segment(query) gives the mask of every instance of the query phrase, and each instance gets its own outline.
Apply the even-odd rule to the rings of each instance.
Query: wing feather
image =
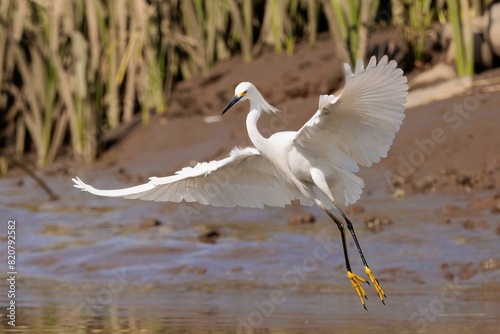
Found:
[[[100,190],[86,184],[77,177],[73,179],[75,187],[96,195],[110,197],[119,197],[154,201],[189,202],[197,202],[201,204],[224,207],[232,207],[237,206],[255,208],[261,208],[265,205],[282,207],[297,199],[305,203],[312,204],[301,194],[299,190],[284,179],[269,160],[260,155],[259,151],[254,148],[239,149],[235,147],[228,158],[220,160],[200,163],[193,167],[185,167],[172,176],[162,177],[152,177],[148,183],[133,187],[114,190]]]
[[[349,65],[345,64],[346,83],[342,92],[339,96],[331,95],[320,95],[318,109],[314,116],[298,131],[293,143],[313,156],[320,157],[323,166],[329,166],[328,186],[336,200],[347,205],[359,199],[364,184],[362,179],[352,173],[359,170],[358,164],[367,167],[385,157],[404,118],[404,106],[408,92],[407,79],[394,61],[389,62],[387,56],[383,56],[378,63],[373,56],[365,68],[362,61],[357,61],[354,74]],[[314,189],[315,194],[320,198],[322,192],[318,189]]]
[[[319,110],[297,133],[293,143],[318,154],[327,148],[326,158],[334,164],[347,170],[353,172],[357,171],[355,163],[367,167],[385,157],[404,118],[404,105],[406,101],[408,87],[406,78],[403,74],[402,70],[397,68],[397,63],[383,56],[377,65],[375,57],[371,58],[365,70],[362,61],[357,62],[354,75],[349,65],[345,65],[346,84],[342,92],[338,97],[333,95],[321,95],[319,101]]]

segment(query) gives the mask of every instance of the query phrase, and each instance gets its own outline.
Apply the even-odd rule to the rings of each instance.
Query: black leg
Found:
[[[346,269],[347,271],[347,275],[356,291],[365,310],[367,310],[364,299],[367,299],[366,293],[360,283],[367,283],[369,286],[369,282],[357,275],[352,272],[348,255],[348,250],[345,235],[345,231],[344,224],[327,209],[322,203],[318,201],[317,203],[320,208],[335,222],[340,232],[345,260]]]
[[[331,213],[327,208],[322,205],[320,205],[320,207],[336,224],[340,232],[341,236],[342,243],[344,256],[345,258],[345,262],[347,271],[352,271],[351,268],[349,259],[348,254],[348,250],[345,235],[345,231],[344,224]]]
[[[351,222],[347,217],[343,211],[338,205],[335,201],[334,204],[339,212],[340,212],[346,223],[347,227],[347,228],[350,232],[353,238],[358,251],[364,266],[368,266],[365,258],[358,240],[354,230],[353,224]]]
[[[353,225],[338,204],[335,201],[333,202],[337,209],[341,214],[345,221],[347,226],[347,228],[350,232],[353,238],[358,251],[365,268],[365,272],[369,277],[373,284],[383,304],[385,305],[384,298],[387,298],[383,290],[382,290],[378,281],[375,277],[373,273],[368,265],[363,253],[360,245],[355,233]]]

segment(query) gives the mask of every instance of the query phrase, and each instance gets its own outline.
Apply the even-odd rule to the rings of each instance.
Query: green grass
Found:
[[[175,81],[207,72],[214,64],[240,52],[245,61],[250,61],[260,53],[263,47],[270,46],[277,52],[293,53],[298,40],[307,39],[311,47],[315,47],[319,31],[327,29],[333,43],[337,44],[338,56],[348,62],[365,57],[370,31],[374,25],[379,0],[266,0],[217,0],[213,1],[183,0],[160,1],[130,0],[121,2],[119,6],[113,0],[85,0],[29,1],[3,0],[0,5],[0,110],[6,110],[0,117],[0,141],[5,144],[0,157],[12,154],[18,157],[31,152],[36,153],[36,163],[41,166],[52,163],[65,146],[89,163],[99,155],[102,135],[131,120],[137,112],[141,114],[144,125],[148,123],[151,114],[168,112],[168,104]],[[449,0],[438,1],[438,7],[432,8],[430,0],[405,1],[399,17],[407,25],[405,36],[418,60],[422,57],[426,33],[430,25],[442,13],[453,26],[457,48],[457,69],[462,76],[472,74],[472,38],[469,19],[471,13],[484,9],[485,1]],[[396,7],[400,2],[392,1]]]

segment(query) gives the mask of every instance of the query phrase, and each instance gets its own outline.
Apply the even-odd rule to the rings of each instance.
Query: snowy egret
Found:
[[[76,187],[93,194],[101,196],[130,198],[155,201],[192,202],[222,207],[235,207],[262,208],[266,205],[282,207],[296,200],[305,205],[318,205],[336,224],[340,231],[347,274],[365,310],[366,292],[360,283],[370,283],[352,271],[348,255],[344,225],[330,210],[335,207],[342,216],[353,238],[368,277],[373,284],[379,297],[384,304],[385,294],[366,261],[352,225],[340,206],[352,204],[359,199],[365,182],[353,173],[359,171],[359,165],[367,167],[385,157],[404,118],[404,107],[407,95],[407,80],[395,62],[385,56],[377,63],[373,56],[365,69],[362,61],[358,60],[354,74],[349,65],[344,64],[346,81],[341,95],[320,95],[319,108],[312,118],[297,131],[278,132],[266,139],[257,129],[257,122],[263,112],[274,113],[279,112],[265,100],[255,86],[248,82],[242,82],[235,88],[235,96],[221,114],[225,114],[234,104],[247,100],[251,103],[246,122],[248,134],[255,148],[234,148],[228,157],[222,160],[199,163],[193,167],[186,167],[169,177],[152,177],[148,183],[129,188],[113,190],[100,190],[84,183],[77,177],[73,179]]]

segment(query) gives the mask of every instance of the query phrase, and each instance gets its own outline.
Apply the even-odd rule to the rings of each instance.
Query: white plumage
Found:
[[[211,206],[262,208],[266,205],[282,207],[297,199],[304,205],[317,204],[334,220],[341,232],[347,274],[365,308],[364,299],[366,295],[360,284],[368,281],[352,273],[348,257],[343,223],[328,210],[335,206],[342,215],[353,237],[364,265],[366,273],[374,285],[380,298],[384,302],[385,295],[365,260],[352,226],[338,204],[352,204],[360,198],[364,184],[362,179],[353,174],[359,170],[359,165],[368,167],[385,157],[404,118],[404,107],[407,95],[407,80],[395,62],[384,56],[377,65],[375,57],[371,58],[365,70],[362,61],[357,62],[355,73],[345,64],[346,83],[340,96],[320,95],[318,110],[300,130],[275,133],[269,138],[263,137],[256,126],[262,112],[279,112],[267,102],[253,84],[246,82],[240,83],[235,90],[235,96],[224,110],[223,114],[238,102],[249,100],[250,108],[246,122],[248,134],[255,148],[233,149],[229,157],[222,160],[200,163],[193,167],[186,167],[169,177],[152,177],[148,183],[133,187],[115,190],[100,190],[86,184],[77,177],[73,179],[77,188],[99,196],[120,197],[155,201],[194,202]]]
[[[86,184],[77,177],[73,179],[75,187],[99,196],[133,198],[155,201],[194,202],[211,206],[262,208],[266,205],[282,207],[298,199],[303,205],[313,205],[318,196],[326,207],[332,208],[330,197],[342,204],[352,204],[360,198],[364,182],[353,173],[359,170],[358,164],[367,167],[385,157],[404,118],[404,106],[407,94],[406,78],[395,62],[383,57],[378,64],[373,56],[365,70],[361,61],[357,63],[355,74],[345,65],[346,84],[340,96],[320,95],[318,112],[298,131],[278,133],[266,139],[262,137],[256,128],[256,122],[262,111],[278,112],[264,100],[256,88],[251,83],[241,83],[236,90],[235,103],[248,99],[251,105],[247,125],[250,120],[255,123],[250,125],[249,134],[256,148],[233,149],[229,157],[222,160],[200,163],[193,167],[186,167],[169,177],[152,177],[148,183],[133,187],[114,190],[100,190]],[[315,184],[310,174],[310,168],[320,169],[325,177],[324,184]],[[326,185],[329,191],[323,191]]]
[[[102,196],[159,201],[182,202],[197,202],[201,204],[223,207],[232,207],[239,206],[253,208],[261,208],[265,205],[283,207],[295,199],[300,198],[299,190],[292,187],[281,175],[277,173],[272,163],[261,155],[257,149],[253,148],[240,149],[235,147],[228,157],[222,160],[199,163],[193,167],[186,167],[179,171],[175,175],[166,177],[151,177],[148,183],[133,187],[116,190],[100,190],[84,183],[78,178],[74,179],[75,186],[96,195]]]

